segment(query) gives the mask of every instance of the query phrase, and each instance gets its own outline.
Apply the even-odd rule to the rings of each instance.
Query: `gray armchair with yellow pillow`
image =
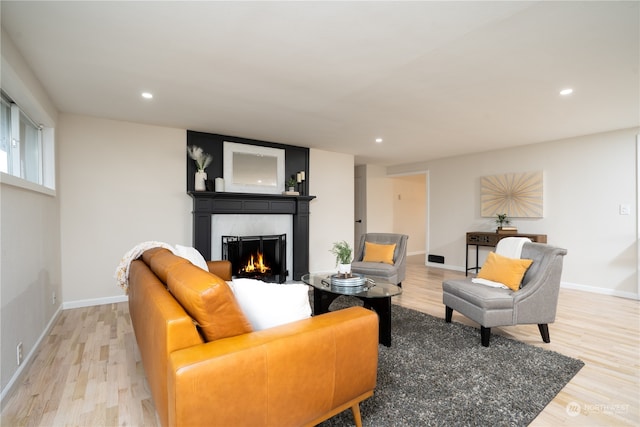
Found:
[[[406,253],[408,236],[403,234],[387,233],[365,233],[361,238],[354,260],[351,265],[351,269],[353,273],[363,274],[374,279],[378,278],[400,286],[406,275]]]
[[[443,302],[446,306],[445,319],[450,324],[454,310],[480,324],[482,346],[489,346],[491,327],[525,324],[537,324],[544,343],[550,342],[548,324],[554,322],[556,314],[563,261],[566,250],[546,244],[527,242],[522,245],[520,259],[505,257],[491,252],[477,277],[489,282],[484,284],[469,278],[447,280],[443,282]],[[490,282],[504,284],[504,286],[492,286]]]

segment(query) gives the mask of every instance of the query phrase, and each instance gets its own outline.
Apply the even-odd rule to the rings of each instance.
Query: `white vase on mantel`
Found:
[[[196,171],[195,174],[195,178],[194,187],[195,191],[202,191],[206,190],[206,187],[205,182],[207,178],[207,173],[203,171]]]
[[[338,270],[339,274],[343,275],[347,275],[351,273],[351,264],[345,264],[339,263],[338,266]]]

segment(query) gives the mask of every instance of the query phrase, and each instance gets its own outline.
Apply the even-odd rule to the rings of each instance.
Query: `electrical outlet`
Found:
[[[23,343],[21,342],[19,342],[16,349],[17,364],[18,366],[22,363],[23,357]]]
[[[52,293],[52,305],[55,305],[56,303],[56,293],[54,290]]]

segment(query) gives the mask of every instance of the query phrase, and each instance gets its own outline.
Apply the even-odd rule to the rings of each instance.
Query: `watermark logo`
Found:
[[[572,401],[567,404],[566,408],[566,412],[569,416],[573,417],[578,416],[581,412],[581,405],[576,402]]]
[[[575,417],[581,414],[585,415],[594,414],[607,414],[605,415],[624,414],[629,412],[629,404],[586,404],[582,405],[574,401],[567,403],[565,410],[567,414],[572,417]]]

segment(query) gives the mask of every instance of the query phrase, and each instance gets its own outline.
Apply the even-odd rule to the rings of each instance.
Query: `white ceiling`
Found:
[[[3,0],[0,4],[3,28],[23,55],[60,111],[265,140],[355,154],[357,163],[395,165],[638,126],[640,122],[639,42],[640,2],[628,2],[431,2],[16,2]],[[558,93],[563,87],[574,87],[574,95],[561,98]],[[154,93],[154,100],[141,99],[142,90]],[[374,142],[376,137],[384,138],[382,145]]]

